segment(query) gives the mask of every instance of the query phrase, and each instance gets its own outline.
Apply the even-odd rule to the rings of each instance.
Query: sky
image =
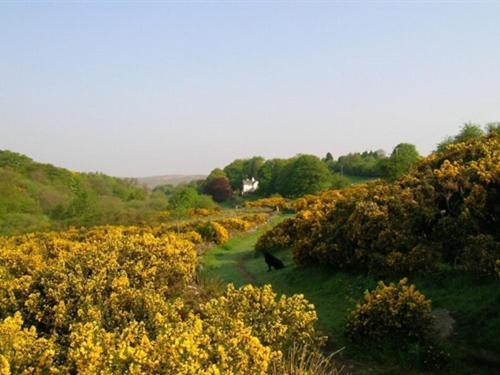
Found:
[[[456,134],[463,123],[500,121],[500,2],[294,2],[290,1],[192,2],[103,2],[12,2],[0,0],[0,148],[27,154],[34,159],[78,171],[99,171],[111,175],[136,177],[167,174],[203,174],[237,159],[259,155],[267,158],[292,156],[301,153],[341,155],[350,152],[381,149],[389,151],[400,142],[414,143],[421,154],[427,154],[447,135]]]

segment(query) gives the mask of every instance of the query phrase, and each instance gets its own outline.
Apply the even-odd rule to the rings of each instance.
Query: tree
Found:
[[[212,170],[208,176],[207,175],[206,181],[208,181],[215,178],[223,177],[227,177],[225,173],[222,169],[218,168],[216,168]]]
[[[241,188],[242,181],[246,176],[246,164],[245,160],[241,159],[236,159],[225,167],[224,166],[224,171],[230,183],[231,187],[235,190]]]
[[[455,137],[455,141],[453,142],[457,143],[464,142],[473,139],[478,139],[484,135],[484,132],[479,125],[470,123],[467,123],[462,126],[460,133]]]
[[[175,210],[186,210],[190,208],[210,208],[214,206],[212,199],[208,196],[199,194],[195,188],[188,186],[182,186],[182,185],[175,188],[169,200],[169,208]]]
[[[407,172],[411,166],[418,160],[419,154],[416,148],[413,144],[405,143],[401,143],[395,147],[390,157],[384,164],[382,167],[383,169],[384,177],[391,179],[395,179],[399,177],[403,174]]]
[[[256,156],[249,159],[239,159],[235,160],[224,168],[224,172],[228,179],[231,185],[232,189],[237,190],[241,189],[242,184],[242,180],[246,178],[257,178],[259,170],[264,163],[264,159],[260,156]]]
[[[259,170],[264,163],[264,158],[260,157],[261,156],[257,156],[252,158],[247,161],[246,172],[246,177],[251,178],[257,178]]]
[[[439,143],[436,149],[441,152],[446,150],[447,146],[451,144],[465,142],[472,139],[477,139],[481,138],[484,134],[484,132],[479,125],[471,123],[465,123],[462,127],[460,131],[457,135],[453,137],[449,136]],[[486,126],[488,132],[494,131],[495,123],[493,123]]]
[[[329,152],[328,151],[324,159],[325,162],[330,162],[334,160],[332,154]]]
[[[209,194],[217,202],[222,202],[227,200],[232,197],[232,193],[233,194],[229,180],[225,177],[219,177],[209,180],[205,187],[205,193]]]
[[[287,159],[272,159],[264,162],[264,163],[259,169],[257,174],[257,178],[259,182],[258,194],[264,196],[269,196],[275,194],[279,192],[278,179],[283,170],[287,163]]]
[[[317,157],[313,155],[300,155],[292,160],[283,170],[279,179],[282,191],[277,191],[286,197],[299,197],[304,195],[317,193],[330,187],[331,181],[331,173],[323,162]]]

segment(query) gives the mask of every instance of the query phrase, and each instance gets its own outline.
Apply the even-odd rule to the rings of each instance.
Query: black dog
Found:
[[[268,265],[268,272],[271,271],[272,267],[273,267],[276,269],[280,269],[284,268],[284,265],[282,261],[271,254],[269,252],[265,251],[266,252],[263,252],[265,259],[266,264]]]

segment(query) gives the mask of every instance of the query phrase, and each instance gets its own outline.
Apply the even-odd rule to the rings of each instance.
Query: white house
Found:
[[[244,195],[247,193],[251,193],[255,192],[258,188],[259,181],[258,181],[253,177],[250,179],[244,179],[242,182],[242,195]]]

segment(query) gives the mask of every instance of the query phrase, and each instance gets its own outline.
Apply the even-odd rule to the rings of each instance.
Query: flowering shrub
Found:
[[[205,241],[209,241],[213,242],[217,244],[222,244],[226,243],[229,238],[229,234],[227,230],[223,226],[216,222],[206,222],[199,225],[196,230],[202,237]]]
[[[252,328],[252,333],[260,339],[263,344],[269,346],[276,351],[283,350],[293,343],[305,345],[319,346],[322,342],[323,338],[316,335],[314,325],[317,320],[317,315],[313,305],[306,300],[303,295],[295,295],[291,297],[280,296],[279,300],[269,284],[261,288],[248,285],[236,290],[230,283],[223,296],[212,300],[200,307],[202,317],[209,322],[228,322],[234,317],[238,317],[246,325]]]
[[[246,231],[256,227],[267,222],[270,214],[262,213],[257,214],[249,214],[232,217],[226,217],[194,220],[181,222],[169,223],[164,223],[151,228],[151,231],[156,235],[160,235],[166,233],[175,232],[179,234],[196,231],[206,241],[211,241],[220,244],[228,241],[223,239],[229,236],[229,232],[238,231]],[[227,233],[227,236],[222,233],[225,229]],[[220,226],[224,227],[221,230]]]
[[[292,219],[287,219],[275,226],[272,230],[267,232],[259,238],[255,246],[255,251],[270,251],[282,249],[285,249],[292,246],[294,238],[293,233],[293,226],[296,222]]]
[[[0,374],[48,374],[67,373],[90,374],[148,374],[153,373],[194,374],[265,374],[280,364],[286,348],[294,342],[318,345],[322,342],[315,332],[316,314],[313,307],[301,295],[277,298],[270,286],[236,289],[231,286],[219,297],[204,296],[202,302],[194,300],[187,291],[196,287],[194,277],[198,261],[195,246],[188,238],[200,239],[198,232],[187,231],[174,234],[162,228],[101,226],[89,229],[73,229],[63,232],[37,233],[0,239]],[[217,236],[227,235],[227,229],[215,222],[207,222]]]
[[[486,275],[493,275],[498,257],[498,224],[500,217],[498,187],[500,183],[500,135],[491,135],[477,140],[450,145],[445,151],[432,154],[418,164],[412,172],[391,183],[379,181],[342,190],[331,190],[316,196],[306,196],[295,201],[296,217],[280,224],[263,235],[258,242],[257,249],[271,249],[281,247],[292,247],[295,261],[299,264],[320,263],[340,269],[356,269],[382,275],[432,272],[441,261],[454,266],[461,264],[465,270]]]
[[[0,374],[4,375],[13,374],[21,374],[42,373],[53,374],[58,373],[57,369],[54,364],[56,354],[54,342],[51,339],[39,338],[34,327],[29,328],[22,328],[23,324],[23,320],[20,313],[16,313],[0,322]]]
[[[281,210],[288,209],[290,201],[288,199],[280,197],[271,197],[267,198],[264,198],[252,201],[245,201],[245,207],[254,208],[266,208],[277,209],[277,208]]]
[[[386,285],[381,280],[375,290],[365,292],[364,301],[357,304],[349,316],[346,328],[346,333],[349,339],[355,342],[383,342],[388,340],[398,345],[402,345],[412,342],[419,342],[424,340],[431,334],[432,328],[431,302],[412,285],[408,285],[407,279],[402,279],[399,283]]]

